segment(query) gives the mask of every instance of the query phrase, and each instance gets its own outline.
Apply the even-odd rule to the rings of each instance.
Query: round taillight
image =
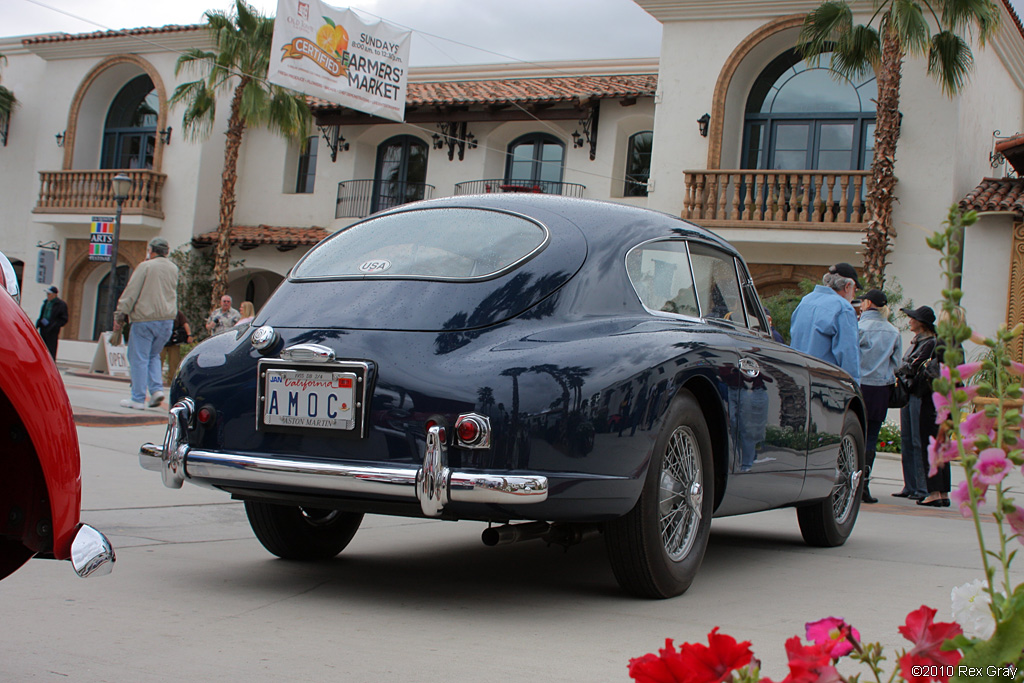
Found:
[[[439,424],[436,420],[430,419],[425,422],[425,432],[429,432],[432,427],[439,426]]]
[[[480,437],[480,426],[474,419],[463,419],[457,427],[457,432],[459,440],[466,444],[474,444]]]
[[[204,425],[208,425],[214,421],[216,415],[214,410],[208,406],[204,406],[198,410],[196,417],[199,423]]]

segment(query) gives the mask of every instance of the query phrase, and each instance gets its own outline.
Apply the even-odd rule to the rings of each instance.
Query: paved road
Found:
[[[981,576],[972,525],[950,510],[925,510],[889,496],[898,486],[899,463],[891,458],[880,460],[875,491],[884,501],[863,511],[852,539],[841,549],[813,549],[803,545],[792,509],[715,521],[709,551],[697,580],[685,595],[668,601],[642,601],[620,595],[598,539],[565,551],[536,541],[489,549],[480,543],[481,524],[369,517],[349,548],[334,561],[299,565],[272,558],[251,535],[241,505],[216,492],[188,485],[180,490],[164,489],[157,474],[139,469],[136,456],[138,443],[162,438],[162,426],[79,427],[83,456],[83,520],[107,532],[119,557],[111,576],[80,580],[66,563],[34,560],[0,585],[0,681],[404,681],[625,681],[627,660],[662,646],[665,638],[700,640],[715,625],[738,638],[751,640],[767,675],[778,681],[786,675],[782,643],[808,621],[831,615],[846,617],[869,639],[902,647],[897,628],[907,612],[925,603],[938,608],[940,618],[949,619],[949,588]]]

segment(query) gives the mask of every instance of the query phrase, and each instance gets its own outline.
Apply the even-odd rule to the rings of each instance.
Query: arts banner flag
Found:
[[[336,8],[316,0],[278,0],[268,80],[272,83],[356,110],[397,121],[404,121],[411,33],[382,21],[367,23],[349,9]]]

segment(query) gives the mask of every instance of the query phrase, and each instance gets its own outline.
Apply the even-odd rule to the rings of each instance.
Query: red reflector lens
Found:
[[[474,443],[479,437],[480,433],[479,426],[474,420],[468,419],[463,419],[458,426],[458,436],[461,441],[465,443]]]
[[[427,420],[425,424],[425,432],[429,432],[432,427],[439,426],[437,421],[430,419],[432,420]]]
[[[213,421],[214,417],[214,412],[210,408],[204,407],[198,411],[197,416],[198,421],[202,424],[207,424]]]

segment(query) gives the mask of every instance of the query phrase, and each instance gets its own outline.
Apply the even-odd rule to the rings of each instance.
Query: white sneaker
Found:
[[[163,391],[158,391],[150,396],[149,407],[158,407],[164,401],[165,395]]]
[[[138,410],[143,410],[146,408],[145,403],[135,402],[130,399],[124,399],[119,402],[122,407]]]

